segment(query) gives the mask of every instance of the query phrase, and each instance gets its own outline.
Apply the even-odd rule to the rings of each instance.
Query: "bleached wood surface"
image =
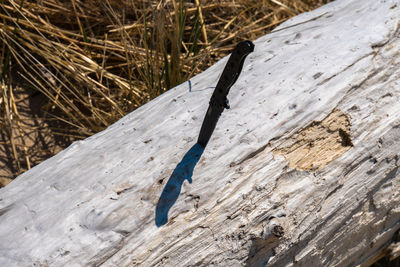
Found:
[[[300,15],[290,20],[271,33],[255,41],[255,51],[247,58],[241,75],[229,94],[231,109],[224,112],[206,149],[194,146],[210,96],[227,58],[191,80],[192,93],[185,82],[123,118],[104,131],[73,145],[19,177],[0,192],[0,266],[213,266],[261,266],[268,263],[272,266],[343,266],[365,264],[389,242],[395,231],[400,228],[400,173],[399,169],[400,138],[400,1],[354,0],[338,0],[312,12]]]

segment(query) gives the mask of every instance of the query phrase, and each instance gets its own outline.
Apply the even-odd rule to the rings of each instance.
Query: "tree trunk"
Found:
[[[227,59],[223,59],[203,73],[191,79],[191,91],[187,82],[178,86],[131,113],[104,131],[73,145],[22,175],[0,191],[0,266],[195,266],[264,266],[341,266],[368,265],[390,242],[393,235],[400,227],[400,22],[400,5],[398,1],[354,0],[337,0],[312,12],[299,15],[283,24],[273,32],[255,41],[255,51],[246,58],[242,73],[228,95],[232,108],[223,112],[206,150],[195,144],[210,96]]]

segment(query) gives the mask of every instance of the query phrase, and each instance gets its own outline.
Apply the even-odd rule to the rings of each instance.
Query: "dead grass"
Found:
[[[100,131],[126,114],[167,90],[199,73],[230,52],[236,43],[245,39],[253,40],[267,33],[284,21],[297,14],[314,9],[331,0],[217,0],[195,0],[191,1],[173,0],[156,1],[146,0],[95,0],[91,1],[65,0],[20,1],[12,0],[1,0],[0,11],[0,122],[1,126],[0,165],[8,171],[0,174],[0,178],[12,178],[44,160],[76,140],[84,138]]]

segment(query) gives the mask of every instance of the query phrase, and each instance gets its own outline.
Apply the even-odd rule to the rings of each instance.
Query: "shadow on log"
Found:
[[[180,194],[182,185],[185,180],[187,180],[191,183],[194,168],[199,160],[204,150],[202,146],[196,143],[185,155],[181,161],[176,167],[164,188],[161,195],[156,207],[156,211],[155,222],[158,227],[162,226],[168,222],[168,213],[171,208],[174,204],[178,198]]]

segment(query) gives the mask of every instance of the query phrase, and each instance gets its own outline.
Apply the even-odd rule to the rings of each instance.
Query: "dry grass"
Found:
[[[237,42],[246,39],[253,40],[267,33],[282,22],[295,15],[316,8],[330,0],[195,0],[191,1],[173,0],[156,1],[146,0],[94,0],[90,1],[66,0],[19,1],[13,0],[1,0],[0,11],[0,119],[1,129],[0,164],[9,171],[0,174],[0,178],[12,178],[69,145],[72,141],[86,137],[102,130],[115,121],[153,98],[205,69],[227,54]]]

